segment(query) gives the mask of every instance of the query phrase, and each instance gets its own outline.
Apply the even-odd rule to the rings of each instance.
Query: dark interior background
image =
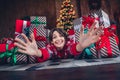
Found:
[[[0,0],[0,38],[5,37],[12,37],[14,36],[15,28],[15,23],[16,19],[21,19],[27,16],[29,17],[30,16],[46,16],[47,18],[47,23],[48,21],[47,25],[52,26],[54,27],[55,25],[56,17],[55,12],[56,14],[55,1],[56,0]]]
[[[56,26],[56,20],[59,16],[59,13],[61,6],[63,0],[0,0],[0,39],[4,37],[14,37],[15,27],[15,23],[16,19],[21,19],[27,16],[46,16],[47,18],[47,25],[49,29],[51,29]],[[117,25],[117,34],[119,37],[120,39],[120,4],[119,6],[120,2],[119,0],[101,0],[102,2],[102,9],[108,13],[110,17],[111,20],[116,21]],[[71,0],[72,5],[73,3],[74,9],[76,12],[76,18],[78,18],[83,15],[87,14],[89,11],[88,5],[88,1],[86,0]]]

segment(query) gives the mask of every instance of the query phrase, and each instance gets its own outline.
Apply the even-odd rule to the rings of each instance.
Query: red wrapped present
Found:
[[[5,52],[6,52],[6,44],[0,44],[0,53]],[[8,44],[8,50],[10,50],[14,48],[14,44]]]
[[[11,57],[12,53],[13,51],[14,53],[13,48],[14,50],[14,44],[12,43],[10,44],[0,44],[0,64],[6,64],[7,62],[7,58],[10,57]]]
[[[23,33],[28,37],[29,37],[29,33],[30,21],[22,20],[17,19],[16,22],[15,33],[15,37],[16,37],[24,41],[24,39],[21,35],[21,33]]]
[[[26,33],[27,32],[26,29],[30,27],[30,21],[21,20],[17,19],[19,20],[16,20],[15,32],[15,36],[16,36],[22,33]]]

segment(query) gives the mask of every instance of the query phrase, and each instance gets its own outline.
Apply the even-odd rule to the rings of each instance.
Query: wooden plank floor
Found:
[[[120,57],[116,58],[100,59],[82,60],[75,60],[71,59],[63,60],[59,62],[54,62],[48,61],[44,63],[33,64],[25,65],[18,65],[14,66],[6,65],[0,66],[0,79],[3,80],[119,80],[120,78]]]
[[[0,71],[22,71],[29,70],[27,71],[31,70],[29,71],[34,70],[50,69],[65,68],[82,67],[91,66],[100,65],[111,64],[120,63],[120,57],[116,57],[118,58],[113,58],[99,59],[85,59],[81,60],[67,59],[61,60],[57,62],[50,61],[50,60],[43,63],[30,64],[20,65],[13,65],[15,66],[7,65],[1,65],[0,67]]]

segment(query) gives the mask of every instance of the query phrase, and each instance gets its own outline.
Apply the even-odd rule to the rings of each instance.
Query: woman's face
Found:
[[[52,40],[52,44],[59,50],[63,49],[63,48],[65,44],[65,38],[60,34],[56,31],[53,32]]]

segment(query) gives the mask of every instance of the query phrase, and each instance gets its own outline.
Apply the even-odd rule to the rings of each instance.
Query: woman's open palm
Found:
[[[25,34],[22,33],[21,35],[22,35],[25,40],[25,41],[20,40],[22,39],[16,38],[15,39],[16,42],[14,43],[16,47],[17,45],[18,49],[18,52],[24,53],[30,55],[35,55],[37,53],[38,49],[38,47],[34,38],[33,32],[30,36],[31,39],[28,39]]]
[[[89,46],[93,43],[98,42],[96,41],[100,40],[100,36],[102,32],[101,33],[101,28],[99,27],[100,28],[95,28],[95,24],[97,23],[93,23],[91,27],[86,34],[85,32],[84,34],[84,26],[81,27],[80,35],[79,42],[82,48],[85,48]]]

